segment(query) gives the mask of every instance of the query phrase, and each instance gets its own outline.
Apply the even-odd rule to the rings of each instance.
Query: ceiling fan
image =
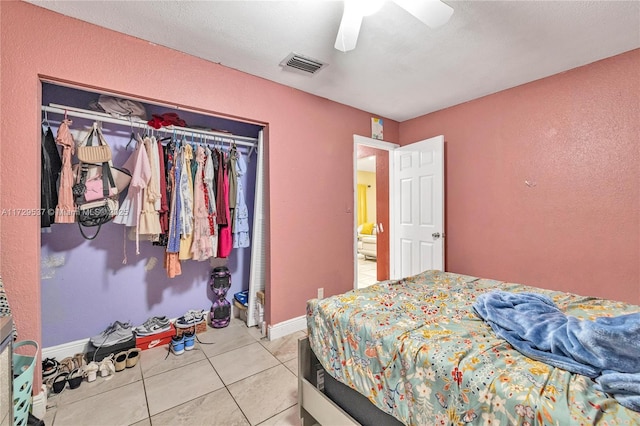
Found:
[[[345,52],[355,49],[363,17],[368,16],[378,11],[382,7],[383,0],[344,0],[344,10],[334,47],[338,50]],[[436,28],[446,23],[453,13],[453,8],[439,0],[391,0],[399,6],[431,28]]]

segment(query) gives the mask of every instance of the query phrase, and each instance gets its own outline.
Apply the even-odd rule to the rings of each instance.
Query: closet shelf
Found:
[[[51,104],[48,106],[42,105],[42,111],[48,113],[60,114],[73,117],[82,118],[125,126],[142,126],[149,127],[146,121],[132,120],[114,117],[108,114],[104,113],[56,104]],[[258,143],[258,139],[254,138],[198,129],[192,129],[187,127],[173,126],[162,127],[161,131],[172,133],[185,136],[202,136],[213,141],[234,143],[238,145],[253,147],[257,147]]]

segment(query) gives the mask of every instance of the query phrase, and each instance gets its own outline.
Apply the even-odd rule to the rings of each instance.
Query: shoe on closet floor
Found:
[[[130,340],[133,336],[133,332],[130,323],[121,323],[120,321],[116,321],[108,327],[104,331],[97,335],[90,338],[90,341],[94,347],[107,347]]]
[[[140,357],[141,349],[137,348],[134,348],[127,351],[126,369],[127,368],[131,368],[136,366],[138,361]]]
[[[184,335],[180,335],[182,336],[176,336],[172,337],[170,348],[174,355],[180,355],[184,353],[185,347],[185,342]]]
[[[81,384],[83,380],[84,377],[81,369],[79,368],[74,370],[67,376],[67,381],[69,384],[70,389],[74,389],[78,388]]]
[[[186,328],[190,328],[202,322],[206,321],[207,310],[190,310],[182,316],[177,319],[174,324],[176,328],[180,328],[182,329]]]
[[[88,382],[92,382],[96,380],[98,371],[99,371],[99,364],[95,362],[91,362],[83,368],[84,375],[87,379]]]
[[[185,332],[183,336],[184,336],[184,349],[187,351],[193,350],[195,345],[195,332],[191,333]]]
[[[112,354],[106,357],[100,362],[98,371],[101,377],[105,378],[109,378],[111,376],[116,373],[115,366],[113,360],[114,355]]]
[[[123,351],[115,355],[114,363],[115,365],[115,371],[118,372],[123,371],[126,367],[127,355],[127,351]]]
[[[171,325],[169,319],[165,316],[155,316],[147,319],[142,325],[135,328],[134,331],[137,336],[147,336],[163,332],[169,330]]]
[[[53,378],[57,375],[58,371],[59,363],[55,358],[45,358],[42,362],[42,374],[43,382],[47,382],[49,379]]]

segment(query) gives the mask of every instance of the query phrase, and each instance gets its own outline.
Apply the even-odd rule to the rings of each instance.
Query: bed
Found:
[[[323,299],[311,299],[307,305],[308,337],[299,341],[299,409],[303,424],[395,424],[428,425],[436,424],[545,425],[585,424],[640,425],[640,413],[627,409],[606,393],[596,391],[593,379],[557,368],[524,356],[493,332],[490,326],[475,315],[472,306],[481,294],[496,290],[545,294],[565,313],[581,319],[589,319],[640,312],[640,306],[439,271],[427,271],[412,277],[381,282],[370,287]]]

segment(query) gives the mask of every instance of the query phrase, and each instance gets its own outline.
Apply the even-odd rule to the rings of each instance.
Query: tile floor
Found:
[[[365,259],[363,255],[358,254],[358,287],[363,288],[368,286],[377,282],[377,268],[376,259],[370,259],[372,258]]]
[[[44,421],[47,426],[84,425],[106,426],[119,425],[251,425],[272,426],[299,425],[297,401],[297,340],[306,334],[301,331],[273,341],[263,340],[257,327],[249,328],[237,318],[227,328],[211,329],[198,335],[200,342],[214,342],[210,344],[196,343],[195,349],[178,356],[171,354],[167,357],[168,345],[144,351],[136,367],[117,373],[108,380],[98,377],[92,384],[84,381],[79,388],[72,390],[67,387],[62,393],[50,395],[47,404],[48,408]]]

